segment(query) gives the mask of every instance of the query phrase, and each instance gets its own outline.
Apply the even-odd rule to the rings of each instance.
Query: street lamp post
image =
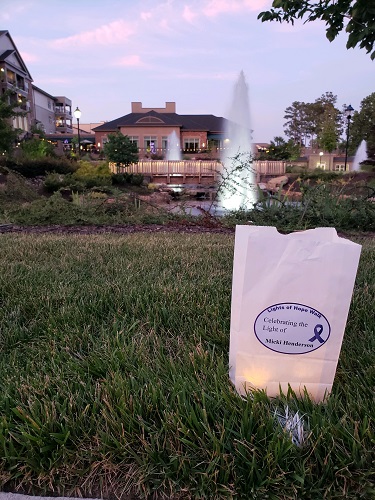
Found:
[[[78,156],[80,156],[80,135],[79,120],[81,116],[81,112],[77,106],[74,112],[74,116],[77,120],[78,138]]]
[[[354,110],[354,108],[350,105],[345,109],[345,113],[347,120],[347,134],[346,139],[345,156],[345,160],[344,171],[348,170],[347,169],[348,150],[349,138],[350,124],[350,120],[352,117],[352,113]]]

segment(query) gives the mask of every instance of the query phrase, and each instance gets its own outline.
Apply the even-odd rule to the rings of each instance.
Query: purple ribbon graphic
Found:
[[[314,329],[314,337],[308,340],[311,342],[317,340],[321,343],[324,343],[324,341],[320,336],[323,331],[323,327],[321,324],[317,324]]]

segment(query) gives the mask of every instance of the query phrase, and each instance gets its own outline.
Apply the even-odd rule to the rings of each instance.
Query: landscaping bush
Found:
[[[307,170],[307,166],[301,165],[287,165],[286,168],[286,173],[305,173]]]
[[[117,189],[110,186],[95,186],[91,189],[91,193],[98,193],[107,195],[111,195],[115,193],[113,192],[117,192]]]
[[[143,184],[144,176],[141,174],[132,174],[130,181],[131,184],[136,186],[140,186]]]
[[[310,179],[313,180],[321,180],[325,182],[330,182],[328,181],[336,180],[341,177],[342,177],[343,174],[339,172],[331,171],[325,171],[321,169],[318,168],[312,171],[307,171],[301,172],[301,179],[306,180]]]
[[[5,167],[1,167],[0,172],[1,177],[0,188],[0,207],[6,205],[6,206],[10,204],[15,205],[20,203],[29,202],[37,199],[39,195],[38,196],[37,188],[29,183],[23,176]]]
[[[72,180],[71,175],[67,175],[59,174],[55,172],[54,172],[47,174],[43,184],[46,191],[49,192],[53,192],[57,191],[62,188],[68,186]]]
[[[7,215],[9,220],[14,223],[28,226],[39,225],[82,225],[105,224],[113,224],[124,223],[125,217],[131,213],[125,204],[118,204],[117,211],[103,203],[103,198],[96,199],[89,196],[83,196],[76,192],[72,193],[68,200],[64,198],[60,192],[56,192],[50,198],[42,198],[26,205],[24,205],[16,210],[9,210]]]
[[[40,159],[48,157],[56,157],[55,149],[52,143],[48,141],[43,138],[33,138],[21,142],[20,149],[24,161],[36,159]]]
[[[42,198],[26,205],[21,206],[18,210],[11,211],[8,215],[11,221],[15,223],[27,225],[45,225],[62,224],[66,225],[77,224],[85,224],[90,222],[90,214],[92,217],[92,211],[73,203],[66,201],[58,192],[47,198]]]
[[[338,230],[345,231],[351,230],[362,231],[375,231],[375,203],[368,201],[367,196],[357,196],[352,192],[350,197],[346,193],[347,186],[343,183],[318,183],[314,186],[305,181],[301,186],[302,198],[297,202],[289,201],[287,196],[277,196],[263,197],[256,205],[254,210],[247,212],[239,211],[236,215],[239,221],[250,221],[256,225],[269,225],[277,227],[282,232],[287,232],[317,227],[334,227]]]
[[[15,171],[27,178],[32,178],[45,175],[53,172],[59,174],[67,174],[75,172],[77,166],[75,162],[70,161],[64,157],[55,158],[48,157],[31,160],[8,160],[5,165],[10,169]]]
[[[105,178],[101,177],[82,177],[77,179],[76,176],[58,174],[54,172],[47,175],[44,181],[44,187],[47,192],[55,192],[64,189],[68,189],[74,192],[82,193],[89,190],[110,194],[112,193],[112,189],[107,183]]]
[[[141,174],[135,174],[127,172],[122,173],[112,174],[112,183],[115,185],[125,185],[130,184],[136,186],[140,186],[142,185],[144,180],[144,176]]]
[[[28,226],[39,225],[98,225],[141,224],[153,223],[162,224],[171,219],[171,215],[163,210],[153,209],[147,205],[139,204],[136,198],[128,196],[114,196],[108,199],[108,194],[99,189],[83,194],[67,185],[48,198],[44,197],[20,206],[13,206],[7,209],[6,218],[7,222]]]
[[[124,172],[125,173],[120,173],[112,174],[112,184],[116,185],[120,185],[122,186],[130,183],[133,175],[132,173]]]
[[[86,185],[85,183],[81,181],[75,180],[72,178],[70,182],[66,187],[66,189],[69,189],[73,192],[80,193],[84,193],[87,189]]]
[[[366,160],[368,161],[364,164],[361,164],[360,167],[361,171],[370,172],[371,172],[375,173],[375,160]]]
[[[92,188],[96,186],[104,186],[111,185],[112,181],[112,175],[108,167],[107,163],[94,164],[94,163],[87,161],[78,161],[78,168],[75,172],[72,177],[75,180],[82,182],[88,189]]]

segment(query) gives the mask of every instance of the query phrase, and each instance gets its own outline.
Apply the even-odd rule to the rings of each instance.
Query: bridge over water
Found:
[[[113,163],[109,163],[110,170],[114,173],[128,173],[141,174],[146,177],[150,177],[150,182],[154,183],[177,184],[190,184],[211,185],[215,183],[218,179],[222,170],[222,165],[220,161],[213,160],[141,160],[139,162],[126,166]],[[260,183],[261,177],[274,176],[280,176],[285,174],[286,163],[282,161],[254,161],[252,165],[256,174],[256,180]]]

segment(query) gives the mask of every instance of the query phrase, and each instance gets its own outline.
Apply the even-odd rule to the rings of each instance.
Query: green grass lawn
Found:
[[[287,396],[272,401],[259,391],[242,400],[231,387],[228,376],[231,282],[234,236],[219,234],[150,234],[77,236],[4,234],[0,238],[1,275],[0,280],[0,475],[2,490],[40,493],[128,498],[129,492],[141,498],[155,491],[167,498],[324,499],[375,498],[374,379],[375,316],[375,239],[355,237],[364,246],[333,391],[327,402],[320,404]],[[304,448],[297,448],[275,419],[275,411],[282,411],[287,405],[304,416],[308,437]]]

